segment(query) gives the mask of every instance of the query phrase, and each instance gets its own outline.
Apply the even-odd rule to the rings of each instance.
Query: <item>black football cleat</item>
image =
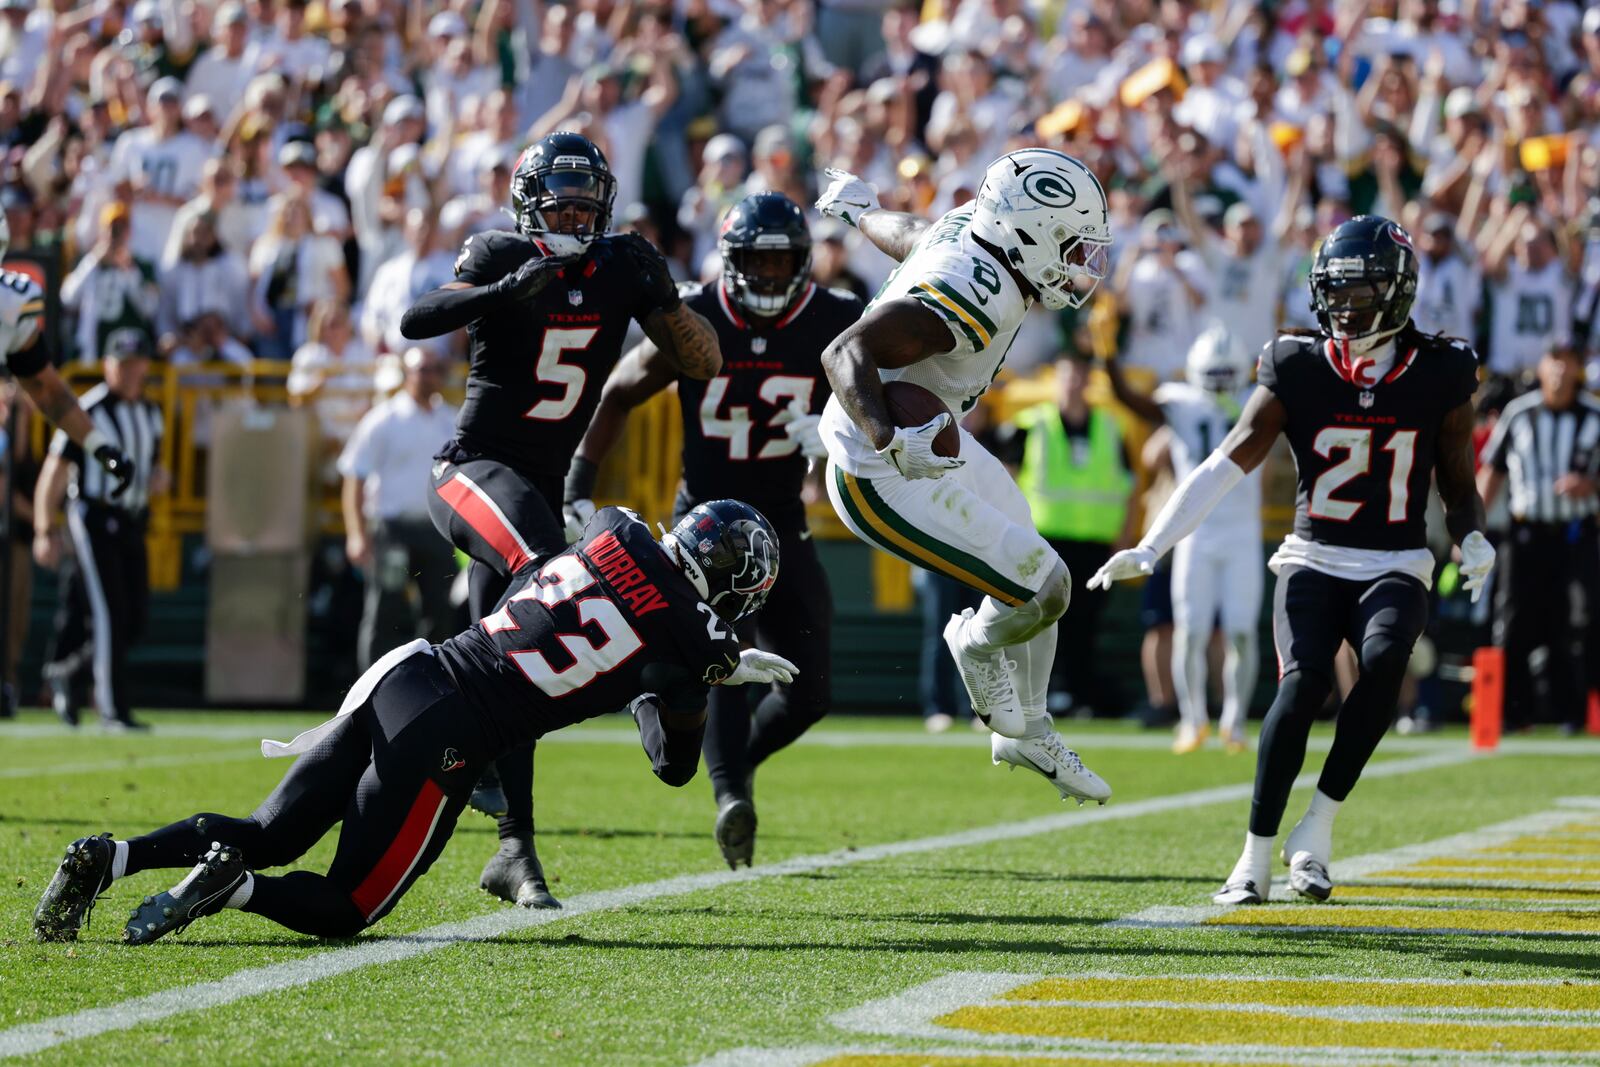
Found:
[[[723,857],[732,870],[742,864],[747,867],[752,865],[757,825],[757,816],[753,803],[747,798],[728,794],[721,800],[715,824],[715,838]]]
[[[531,838],[516,838],[502,841],[499,849],[486,865],[480,879],[480,888],[501,899],[525,908],[557,909],[562,905],[550,892]]]
[[[484,771],[474,788],[469,800],[470,807],[484,814],[497,819],[505,815],[508,809],[508,800],[492,762]]]
[[[181,931],[196,919],[219,912],[233,893],[248,876],[241,852],[236,848],[213,841],[211,848],[184,879],[170,889],[146,898],[133,910],[123,932],[123,940],[130,945],[148,944],[169,933]]]
[[[80,839],[69,845],[59,866],[41,898],[32,918],[35,939],[42,942],[67,942],[76,940],[80,929],[87,925],[97,898],[111,882],[112,863],[115,852],[110,833]]]

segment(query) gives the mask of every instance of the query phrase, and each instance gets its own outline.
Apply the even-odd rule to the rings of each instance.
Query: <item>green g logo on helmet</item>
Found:
[[[1028,196],[1047,207],[1056,208],[1069,208],[1076,202],[1077,196],[1071,184],[1061,175],[1051,171],[1037,170],[1025,176],[1023,183],[1023,190]]]

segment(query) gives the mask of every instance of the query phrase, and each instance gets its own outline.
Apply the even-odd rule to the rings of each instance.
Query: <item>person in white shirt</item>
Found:
[[[179,207],[196,194],[206,161],[215,155],[215,147],[181,128],[183,86],[175,77],[156,80],[148,94],[148,109],[152,117],[149,125],[126,130],[118,137],[112,150],[109,169],[113,182],[130,188],[133,255],[152,264],[160,261]]]
[[[1570,338],[1573,310],[1573,279],[1559,256],[1552,234],[1535,219],[1529,205],[1521,204],[1509,211],[1498,232],[1491,237],[1482,257],[1482,270],[1489,280],[1490,318],[1490,343],[1485,365],[1494,374],[1517,376],[1532,369],[1549,348]]]
[[[678,98],[679,84],[671,63],[650,53],[641,53],[637,58],[648,65],[646,87],[636,100],[623,101],[619,73],[611,66],[597,65],[571,80],[562,99],[536,122],[528,134],[530,144],[578,119],[581,110],[603,131],[604,149],[617,185],[614,202],[618,211],[642,198],[645,154],[658,122]]]
[[[186,84],[189,95],[205,94],[220,115],[230,116],[241,100],[250,81],[257,71],[256,61],[249,45],[248,26],[243,6],[231,0],[219,7],[213,20],[212,29],[215,44],[198,57],[187,73]]]
[[[182,238],[179,258],[159,271],[160,297],[156,326],[159,338],[175,335],[187,324],[208,311],[223,316],[233,331],[243,331],[248,325],[249,276],[243,259],[220,246],[213,220],[209,215],[200,214],[192,217]]]
[[[337,468],[343,477],[341,500],[346,530],[346,553],[350,563],[366,574],[366,596],[358,643],[361,670],[366,670],[381,652],[420,635],[435,643],[455,632],[449,589],[457,571],[452,546],[436,532],[426,512],[432,456],[454,434],[455,410],[438,396],[444,373],[444,363],[423,348],[411,348],[404,355],[405,377],[402,389],[363,417],[340,457]],[[413,619],[406,592],[415,583],[420,603],[421,619]]]
[[[1118,265],[1115,288],[1130,322],[1122,357],[1125,365],[1151,370],[1159,380],[1172,380],[1183,370],[1185,352],[1200,330],[1206,295],[1204,264],[1195,253],[1184,248],[1182,237],[1170,212],[1158,209],[1145,216],[1140,248],[1125,253]]]
[[[404,248],[377,268],[362,309],[361,330],[363,338],[374,350],[397,352],[419,346],[441,355],[448,353],[451,334],[422,342],[409,341],[399,332],[402,317],[421,295],[455,280],[453,256],[443,248],[454,246],[441,241],[436,219],[424,209],[413,209],[407,213],[404,229]]]
[[[304,341],[308,314],[313,303],[320,298],[348,299],[350,288],[342,250],[336,239],[313,232],[310,205],[302,196],[287,195],[274,198],[269,229],[253,246],[249,262],[252,281],[259,348],[265,358],[289,359],[296,347]]]
[[[1211,34],[1199,34],[1185,42],[1181,55],[1190,82],[1182,99],[1173,110],[1173,115],[1180,123],[1193,129],[1214,144],[1232,147],[1237,134],[1239,110],[1244,100],[1243,88],[1236,80],[1226,76],[1227,49]]]
[[[514,163],[522,142],[516,106],[511,93],[503,89],[495,89],[485,94],[479,113],[482,127],[460,137],[453,146],[445,166],[451,194],[457,196],[468,195],[477,190],[486,165],[492,160],[509,153]]]
[[[1455,219],[1442,213],[1434,213],[1426,218],[1417,242],[1419,281],[1411,317],[1421,331],[1473,341],[1477,316],[1481,302],[1482,280],[1478,268],[1458,252],[1454,235]]]
[[[261,42],[257,52],[259,69],[275,71],[292,83],[299,84],[319,81],[329,65],[331,54],[330,44],[323,38],[306,34],[305,27],[307,0],[281,0],[278,6],[274,31]]]
[[[342,303],[323,299],[313,305],[308,322],[306,343],[297,349],[293,357],[286,387],[293,402],[310,403],[317,416],[323,440],[342,448],[371,406],[378,363],[372,348],[356,335],[348,310]]]
[[[288,192],[305,198],[311,209],[313,231],[342,241],[352,233],[349,211],[341,198],[317,184],[320,176],[317,148],[309,141],[289,141],[278,152],[278,162],[289,184]]]

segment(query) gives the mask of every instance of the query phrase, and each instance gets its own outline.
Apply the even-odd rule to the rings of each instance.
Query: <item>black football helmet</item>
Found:
[[[609,230],[617,185],[604,155],[591,140],[574,132],[558,131],[543,138],[525,150],[518,160],[509,185],[518,232],[546,243],[558,255],[578,254],[591,242]],[[578,232],[565,233],[557,229],[556,211],[569,204],[593,211],[592,221]]]
[[[1342,223],[1324,240],[1317,252],[1310,276],[1311,307],[1323,329],[1337,338],[1348,340],[1385,337],[1399,331],[1408,321],[1416,293],[1418,278],[1417,258],[1410,235],[1399,225],[1383,217],[1363,215]]]
[[[803,211],[782,193],[766,192],[750,195],[733,206],[723,222],[719,238],[723,281],[730,297],[753,314],[774,317],[789,307],[810,276],[812,241]]]
[[[777,535],[766,518],[754,508],[740,501],[723,499],[694,506],[662,539],[663,547],[678,561],[692,581],[703,589],[706,601],[720,618],[731,625],[761,608],[776,580],[779,568],[779,547]]]

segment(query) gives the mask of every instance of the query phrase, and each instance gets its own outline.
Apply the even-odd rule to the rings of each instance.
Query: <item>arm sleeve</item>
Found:
[[[1196,529],[1207,515],[1227,493],[1245,477],[1244,471],[1219,449],[1215,451],[1180,484],[1156,518],[1140,544],[1161,556]]]
[[[653,773],[669,786],[681,787],[692,779],[697,769],[705,730],[707,689],[681,669],[653,665],[645,669],[643,681],[655,691],[645,693],[632,702],[630,709],[640,733],[641,744],[651,760]]]

